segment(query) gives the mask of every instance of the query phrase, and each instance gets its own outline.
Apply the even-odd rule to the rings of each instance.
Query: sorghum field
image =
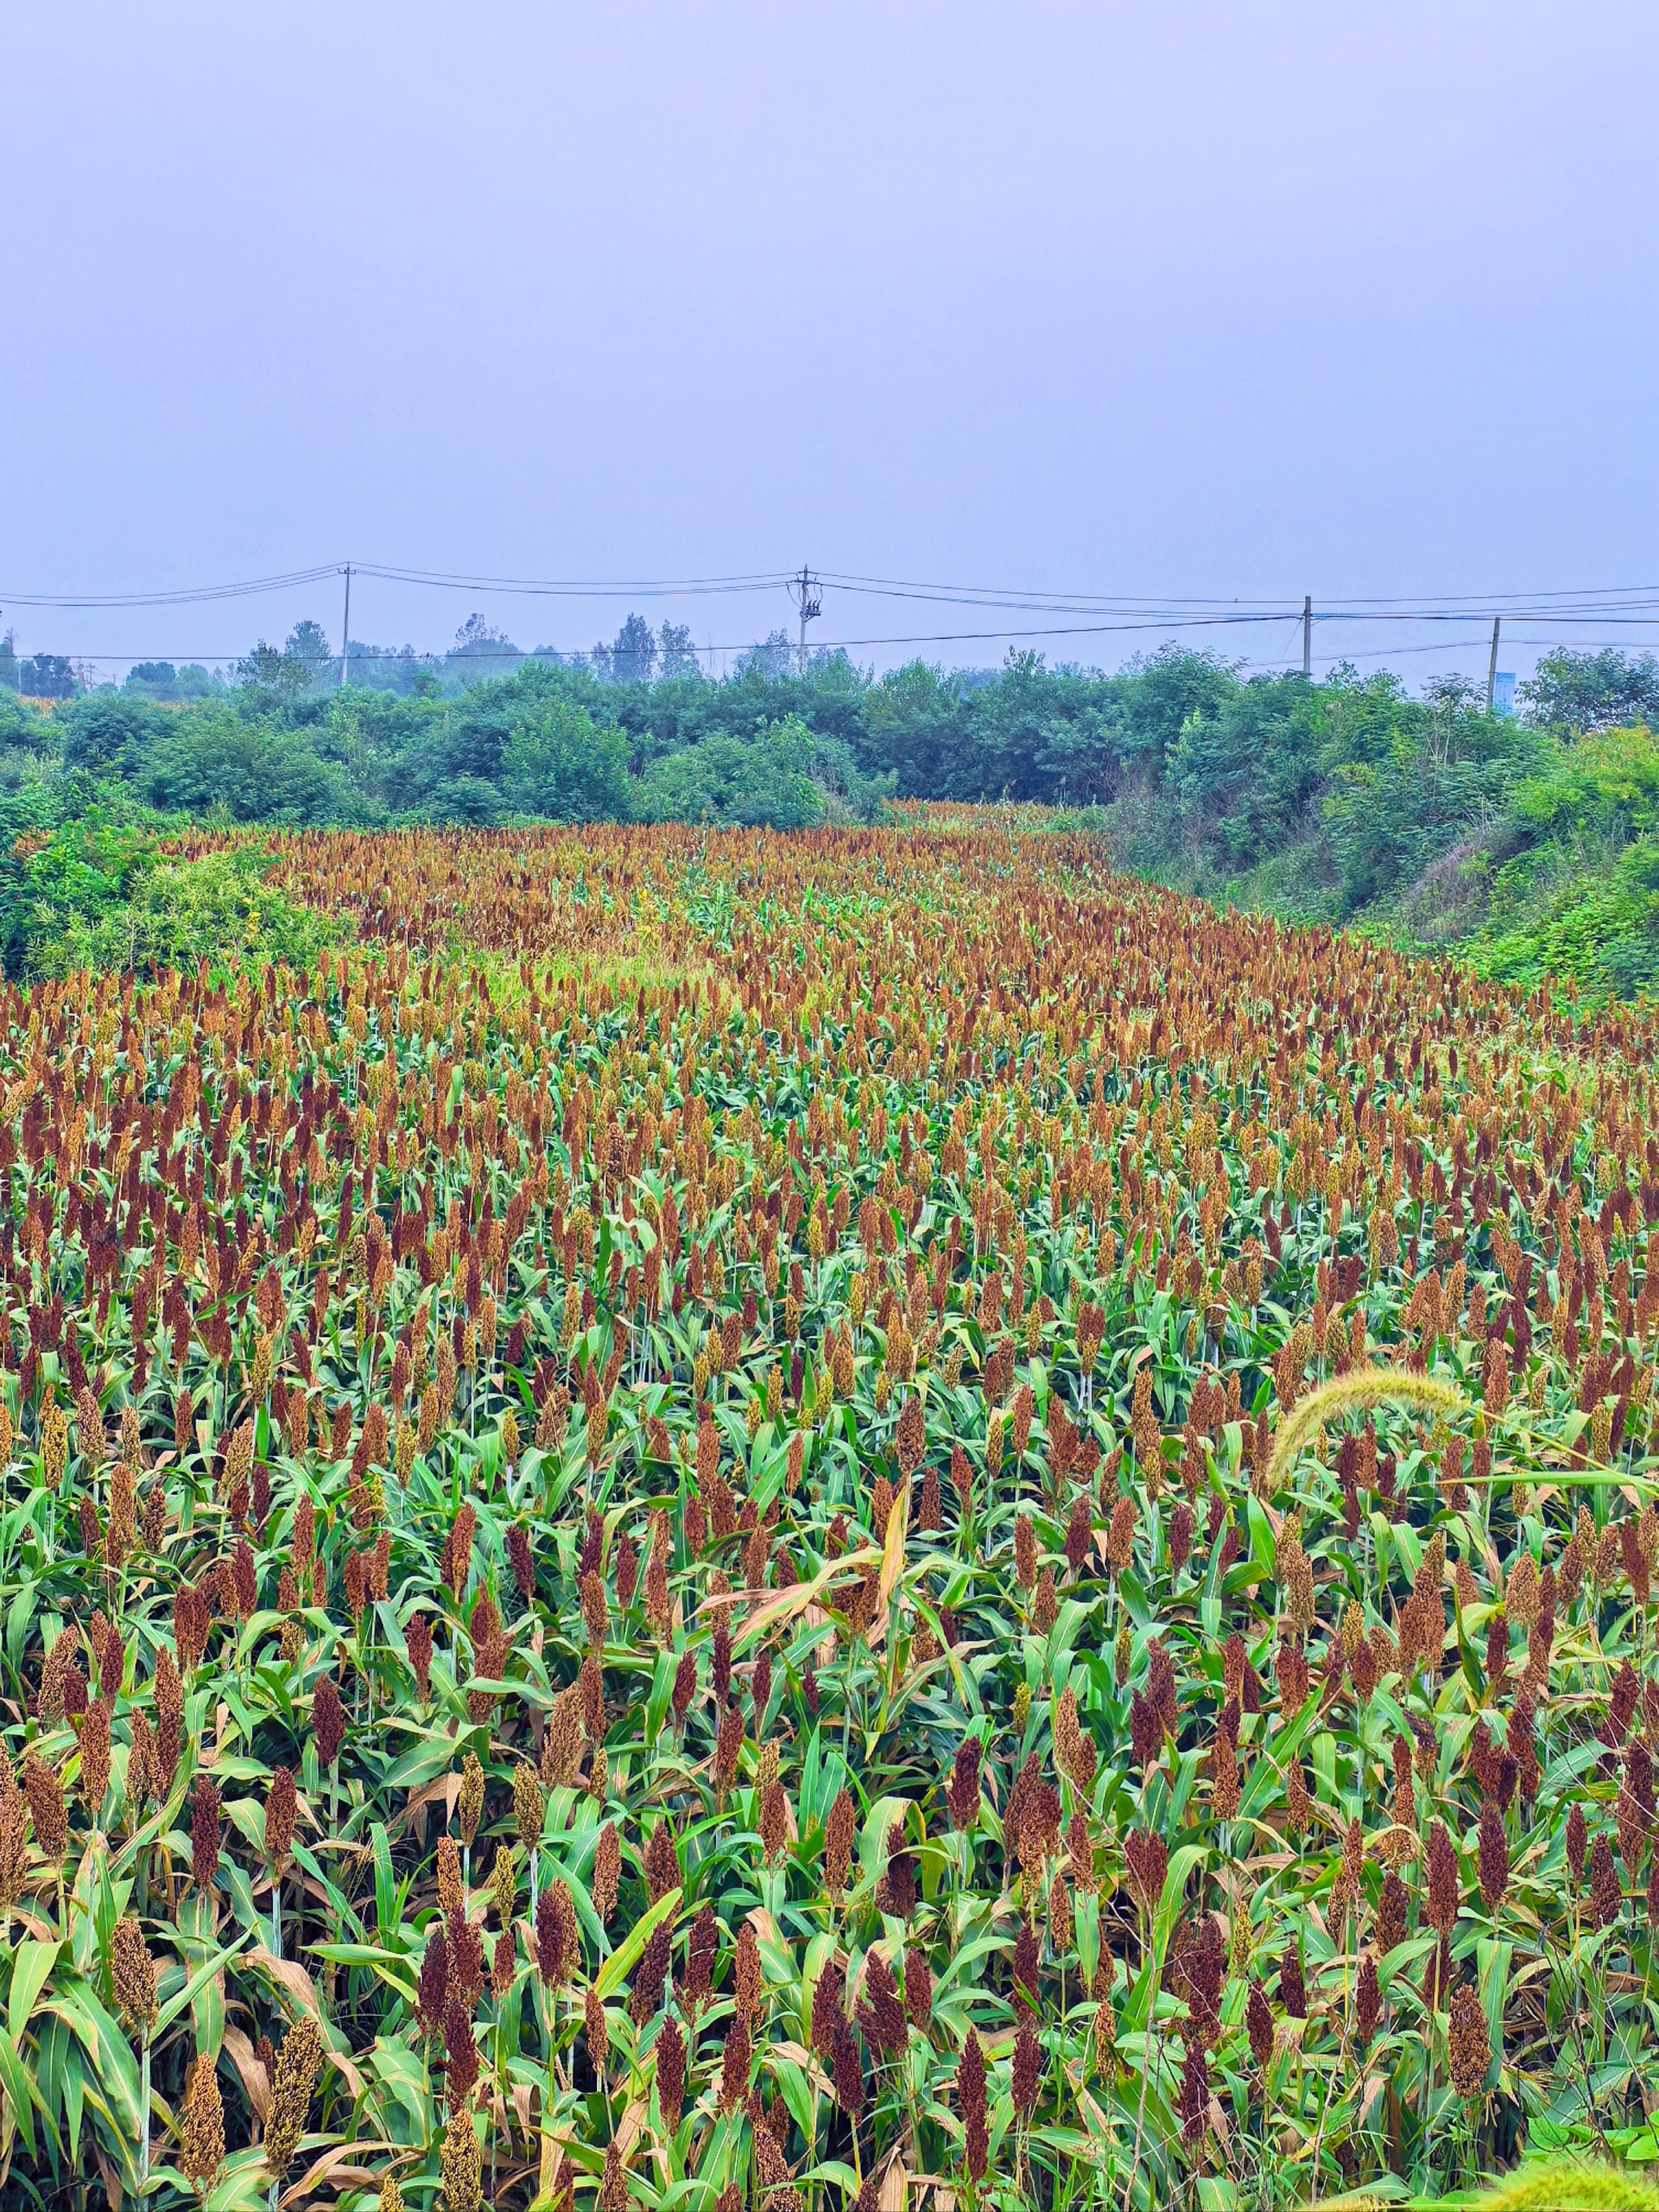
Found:
[[[1217,914],[1115,877],[1090,846],[1023,817],[934,812],[889,830],[788,837],[681,830],[298,836],[278,842],[283,880],[353,929],[311,975],[71,981],[0,999],[0,1911],[4,2204],[685,2207],[1284,2206],[1360,2187],[1434,2197],[1549,2145],[1657,2155],[1654,1353],[1659,1306],[1656,1025],[1628,1012],[1591,1021],[1358,943]]]

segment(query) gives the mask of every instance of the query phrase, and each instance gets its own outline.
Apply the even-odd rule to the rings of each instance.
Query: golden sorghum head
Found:
[[[112,1933],[110,1955],[112,1979],[117,2003],[124,2024],[146,2038],[156,2014],[157,1968],[143,1942],[140,1923],[136,1915],[125,1914],[118,1919]]]
[[[470,1846],[476,1837],[482,1814],[485,1786],[483,1771],[476,1753],[469,1748],[464,1758],[458,1809],[463,1840]]]
[[[451,2112],[447,2122],[441,2152],[441,2166],[443,2187],[441,2201],[446,2212],[479,2212],[483,2203],[481,2154],[470,2106],[462,2104]]]
[[[193,2065],[182,2110],[179,2163],[181,2170],[205,2198],[223,2163],[225,2153],[222,2105],[214,2060],[198,2056]]]
[[[541,1840],[545,1813],[545,1796],[534,1766],[521,1759],[514,1771],[513,1785],[514,1814],[520,1841],[527,1849],[534,1850]]]
[[[511,1846],[503,1843],[497,1845],[491,1873],[490,1885],[499,1925],[503,1930],[509,1926],[517,1888],[515,1855]]]
[[[322,2055],[321,2031],[316,2019],[307,2013],[289,2029],[276,2056],[272,2075],[271,2108],[264,2138],[265,2160],[272,2176],[280,2182],[291,2165],[305,2128]]]
[[[64,1408],[54,1400],[46,1407],[41,1424],[41,1457],[44,1479],[47,1488],[56,1491],[61,1483],[67,1462],[68,1450],[68,1423]]]
[[[378,2212],[405,2212],[405,2200],[398,2183],[394,2176],[388,2174],[383,2179],[379,2195]]]
[[[453,1913],[462,1913],[465,1910],[465,1895],[460,1869],[459,1850],[453,1837],[446,1833],[438,1838],[436,1857],[436,1887],[440,1909],[447,1918]]]

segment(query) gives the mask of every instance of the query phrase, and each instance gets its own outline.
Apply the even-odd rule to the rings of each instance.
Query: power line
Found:
[[[389,562],[325,563],[264,577],[149,592],[68,594],[0,590],[0,604],[70,610],[199,604],[300,588],[352,569],[361,575],[421,587],[523,596],[594,598],[744,594],[799,586],[799,579],[785,570],[675,579],[547,579],[429,571]],[[1297,600],[1083,593],[940,583],[820,571],[821,581],[850,593],[1036,613],[1165,615],[1170,624],[1196,616],[1296,615]],[[1659,608],[1659,584],[1538,591],[1361,598],[1322,597],[1319,620],[1467,620],[1482,618],[1496,608],[1510,616],[1533,607],[1555,619],[1632,619],[1627,611],[1644,604]]]
[[[354,562],[322,564],[270,577],[146,592],[53,594],[0,589],[0,605],[77,609],[109,609],[205,603],[301,587],[341,575],[348,567],[358,574],[424,586],[533,596],[617,597],[629,594],[671,596],[716,592],[744,592],[778,588],[788,581],[787,571],[723,578],[659,580],[568,580],[496,578],[401,568],[383,564]]]

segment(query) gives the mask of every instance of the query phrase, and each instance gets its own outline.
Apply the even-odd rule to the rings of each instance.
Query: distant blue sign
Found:
[[[1512,716],[1515,711],[1516,677],[1514,672],[1498,672],[1495,673],[1493,683],[1492,710],[1495,714]]]

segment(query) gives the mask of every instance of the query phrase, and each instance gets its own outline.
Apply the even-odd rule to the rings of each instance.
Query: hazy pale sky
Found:
[[[836,572],[1099,594],[1336,598],[1636,586],[1656,581],[1659,12],[1650,0],[1398,0],[1361,5],[1073,0],[781,6],[270,0],[40,0],[6,9],[0,186],[9,265],[0,373],[0,617],[29,649],[182,655],[233,650],[312,612],[338,638],[333,586],[222,605],[70,613],[18,607],[6,594],[167,589],[353,558],[465,573],[566,578],[711,577],[811,563]],[[738,645],[790,615],[786,599],[528,603],[368,583],[354,600],[354,636],[437,646],[477,605],[526,644],[587,645],[634,604],[691,620],[697,641]],[[1020,623],[831,592],[817,633],[828,641]],[[1267,662],[1297,649],[1285,623],[1224,640]],[[1114,665],[1137,639],[1053,640],[1050,652]],[[1456,636],[1402,670],[1484,662]],[[994,641],[927,647],[935,658],[996,660]]]

